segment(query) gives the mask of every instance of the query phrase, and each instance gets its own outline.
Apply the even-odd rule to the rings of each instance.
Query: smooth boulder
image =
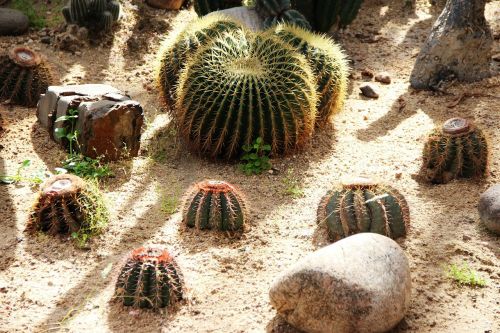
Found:
[[[500,235],[500,183],[491,187],[480,196],[478,208],[480,215],[481,221],[483,222],[487,229],[499,235]]]
[[[308,255],[282,274],[273,284],[270,291],[271,304],[286,321],[297,328],[310,333],[384,332],[391,329],[402,320],[410,304],[411,284],[410,271],[408,261],[401,247],[390,238],[375,233],[361,233],[346,238]]]
[[[29,26],[29,21],[28,17],[21,12],[17,10],[6,8],[0,8],[0,36],[18,35],[24,34],[28,30]]]

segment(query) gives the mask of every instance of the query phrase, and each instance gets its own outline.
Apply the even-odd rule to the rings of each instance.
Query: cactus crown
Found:
[[[22,67],[27,68],[35,67],[41,63],[41,57],[36,53],[30,49],[25,47],[14,47],[9,53],[9,57],[13,62]]]
[[[443,133],[451,135],[464,135],[469,133],[473,130],[473,126],[471,126],[471,122],[469,120],[462,118],[453,118],[449,119],[444,123],[442,127]]]
[[[149,248],[141,247],[131,251],[130,258],[135,261],[142,262],[151,262],[156,264],[161,263],[165,264],[173,262],[173,258],[168,251],[158,248]]]

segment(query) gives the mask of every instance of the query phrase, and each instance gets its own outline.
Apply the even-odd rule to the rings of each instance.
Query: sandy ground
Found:
[[[412,303],[405,318],[394,332],[500,332],[500,241],[480,225],[476,207],[479,195],[492,184],[500,182],[500,80],[498,76],[470,85],[454,84],[443,94],[412,91],[408,85],[409,75],[419,49],[437,15],[425,1],[418,1],[415,10],[405,10],[399,1],[389,1],[367,1],[355,23],[338,38],[354,62],[350,93],[344,110],[335,117],[333,126],[316,135],[305,152],[282,159],[272,159],[275,173],[246,177],[235,165],[211,162],[188,154],[175,138],[175,130],[168,128],[168,118],[161,108],[153,81],[153,64],[160,40],[173,25],[190,20],[194,13],[185,10],[177,13],[149,10],[140,13],[136,4],[125,4],[124,17],[113,39],[104,45],[83,49],[76,55],[61,52],[39,42],[37,35],[12,38],[0,37],[0,50],[25,41],[48,56],[64,83],[109,83],[126,91],[143,105],[146,116],[141,157],[111,165],[117,177],[104,181],[102,188],[109,203],[112,219],[106,232],[92,243],[91,250],[79,250],[66,240],[46,237],[30,237],[23,232],[36,189],[25,184],[0,186],[0,332],[47,332],[58,331],[85,332],[265,332],[295,332],[277,319],[268,299],[268,289],[274,278],[290,264],[325,244],[324,236],[316,232],[315,215],[318,202],[327,189],[344,175],[370,174],[398,188],[406,197],[411,209],[411,231],[401,244],[409,258],[412,274]],[[135,247],[151,244],[165,246],[176,254],[189,288],[190,303],[171,313],[131,310],[112,302],[114,282],[122,257]],[[418,176],[425,135],[435,125],[455,115],[474,119],[490,138],[491,148],[490,172],[483,182],[456,181],[446,185],[432,186],[421,181]],[[249,229],[241,239],[230,239],[221,234],[186,230],[181,226],[179,210],[170,215],[162,209],[166,201],[178,199],[191,183],[207,178],[224,179],[239,186],[246,194],[252,214]],[[20,162],[29,158],[33,163],[26,174],[40,170],[53,171],[65,154],[36,123],[35,109],[0,105],[0,174],[13,174]],[[480,289],[458,286],[445,277],[444,266],[465,261],[488,280],[488,286]],[[373,83],[380,93],[379,100],[369,100],[359,95],[362,69],[389,72],[392,78],[390,86]],[[500,52],[500,20],[500,2],[487,4],[487,15],[496,38],[495,53]],[[289,174],[298,179],[305,196],[295,199],[284,193]],[[498,97],[467,97],[454,107],[447,107],[465,92],[494,95]],[[126,42],[132,37],[140,47],[139,52],[129,52]]]

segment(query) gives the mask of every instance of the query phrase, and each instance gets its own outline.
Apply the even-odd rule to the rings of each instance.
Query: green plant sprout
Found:
[[[453,280],[461,286],[466,285],[474,287],[485,287],[487,284],[486,280],[483,278],[464,261],[460,266],[456,264],[452,264],[447,267],[446,272],[447,277]]]
[[[42,183],[45,177],[42,170],[36,175],[28,177],[22,176],[22,171],[27,168],[31,165],[31,160],[28,159],[23,161],[17,169],[16,174],[12,176],[6,175],[0,175],[0,183],[9,184],[22,182],[26,182],[37,185]]]
[[[63,127],[55,129],[54,133],[57,138],[67,140],[69,145],[69,153],[66,158],[62,163],[63,164],[62,168],[58,168],[56,169],[59,173],[67,171],[68,172],[84,178],[98,179],[106,177],[112,176],[112,172],[108,165],[104,165],[100,163],[101,158],[93,159],[77,152],[75,147],[78,147],[78,142],[77,138],[79,133],[75,128],[78,117],[78,110],[73,109],[69,109],[68,114],[57,118],[55,122],[69,122],[69,132],[67,127]]]
[[[252,145],[246,145],[242,146],[244,153],[240,160],[247,163],[240,164],[240,168],[246,175],[259,174],[263,171],[268,170],[272,167],[270,160],[269,155],[271,151],[271,146],[264,143],[262,138],[258,137]]]
[[[304,196],[304,192],[301,188],[300,186],[299,179],[293,175],[293,168],[292,170],[291,168],[287,170],[287,173],[285,177],[282,181],[285,186],[284,193],[294,198],[299,198]]]

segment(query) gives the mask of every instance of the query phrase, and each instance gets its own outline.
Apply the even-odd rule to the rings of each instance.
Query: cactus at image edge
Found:
[[[339,45],[329,38],[325,36],[319,35],[298,27],[286,24],[280,24],[275,29],[276,35],[283,40],[294,47],[306,57],[312,68],[316,78],[318,96],[319,100],[316,124],[320,127],[328,123],[331,117],[341,109],[344,103],[346,96],[348,82],[349,68],[348,62],[344,52]]]
[[[116,282],[115,293],[115,298],[121,302],[126,306],[132,306],[140,308],[148,308],[157,309],[165,307],[172,307],[178,305],[184,298],[184,284],[182,274],[173,256],[166,250],[158,248],[146,248],[142,247],[132,251],[128,256]]]
[[[259,15],[264,21],[264,26],[268,27],[276,25],[280,23],[286,23],[304,28],[305,29],[311,30],[311,26],[305,17],[299,12],[291,8],[290,0],[255,0],[255,9]]]
[[[409,209],[406,201],[402,195],[392,187],[378,184],[369,178],[360,177],[345,181],[340,186],[330,191],[323,197],[319,205],[317,215],[317,224],[327,227],[330,240],[333,242],[359,232],[372,232],[381,234],[394,239],[405,236],[409,227],[410,219]]]
[[[481,130],[468,120],[461,118],[453,118],[448,120],[441,126],[436,128],[430,133],[424,146],[422,171],[425,178],[432,183],[446,183],[454,179],[461,178],[470,178],[481,177],[485,175],[487,169],[488,159],[488,145],[486,137]]]
[[[315,123],[317,98],[315,78],[305,57],[275,36],[273,32],[253,34],[242,31],[232,31],[214,39],[211,43],[198,51],[190,60],[180,77],[177,88],[176,119],[180,135],[193,151],[212,157],[223,157],[227,159],[239,157],[243,151],[243,146],[252,144],[258,137],[271,146],[271,154],[281,155],[293,152],[302,147],[312,135]]]
[[[227,31],[244,29],[239,24],[224,16],[215,14],[196,19],[185,28],[177,32],[171,33],[169,37],[163,44],[160,50],[157,71],[157,83],[163,99],[166,104],[172,107],[175,103],[175,89],[177,85],[180,73],[187,63],[190,56],[196,53],[199,48],[209,43],[216,37]]]
[[[25,47],[17,47],[10,50],[9,54],[0,55],[0,101],[8,100],[12,104],[16,104],[29,107],[36,106],[41,94],[45,93],[49,85],[51,85],[55,83],[51,68],[43,58],[33,51]]]
[[[67,6],[62,9],[63,16],[68,24],[75,24],[96,31],[102,30],[107,31],[111,30],[113,23],[119,19],[120,9],[120,5],[118,1],[114,0],[70,0]]]
[[[246,207],[243,196],[234,186],[226,182],[211,180],[207,180],[196,184],[191,187],[186,194],[183,212],[183,223],[190,227],[194,227],[198,229],[217,229],[221,231],[239,231],[243,230],[247,217]]]
[[[212,12],[227,9],[234,7],[243,6],[242,0],[194,0],[194,8],[196,13],[200,16],[204,16]]]

